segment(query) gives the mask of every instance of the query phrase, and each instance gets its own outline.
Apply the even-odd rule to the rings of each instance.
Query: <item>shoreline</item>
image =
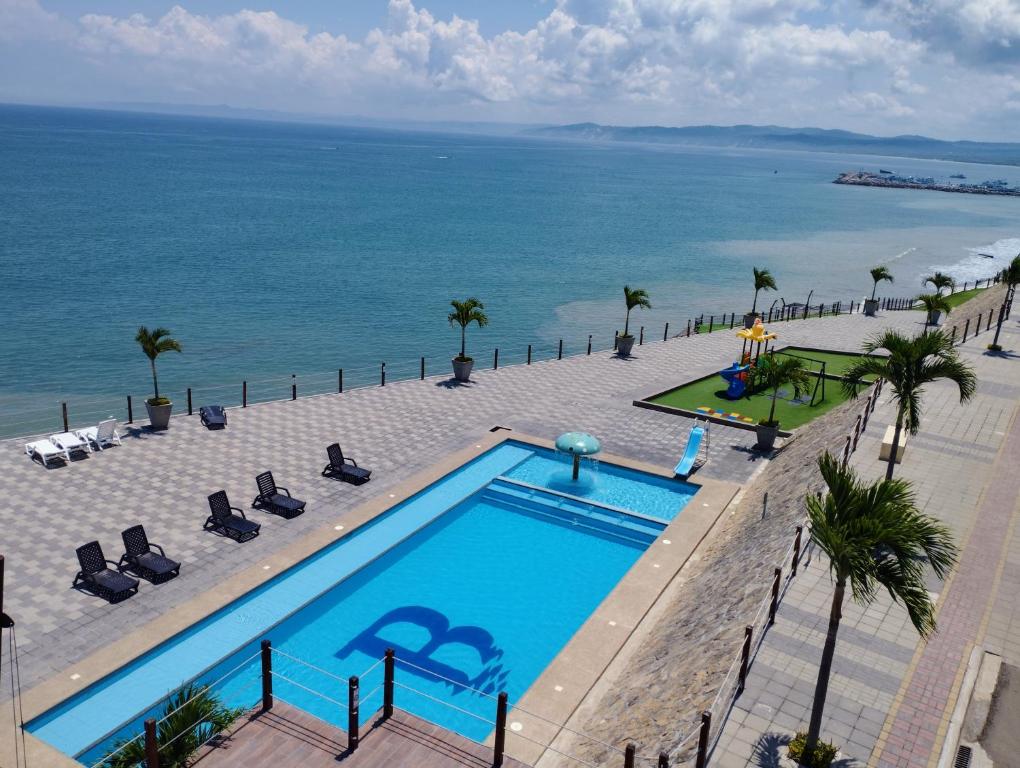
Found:
[[[891,180],[878,175],[861,171],[843,173],[832,183],[840,185],[844,185],[906,189],[912,189],[992,196],[1011,196],[1020,197],[1020,188],[991,188],[972,185],[956,185],[900,181]]]

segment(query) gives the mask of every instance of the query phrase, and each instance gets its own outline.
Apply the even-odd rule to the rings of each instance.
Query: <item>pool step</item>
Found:
[[[483,496],[487,501],[503,505],[532,516],[541,516],[563,524],[584,527],[598,533],[624,539],[647,546],[655,540],[665,527],[666,523],[647,518],[624,510],[598,504],[503,478],[497,478],[484,489]]]

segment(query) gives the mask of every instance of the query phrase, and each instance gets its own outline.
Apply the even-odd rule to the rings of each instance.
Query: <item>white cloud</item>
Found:
[[[0,41],[32,41],[60,39],[68,33],[68,25],[56,14],[46,11],[37,0],[0,0]]]

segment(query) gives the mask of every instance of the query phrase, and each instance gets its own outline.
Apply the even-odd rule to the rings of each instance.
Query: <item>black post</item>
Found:
[[[640,326],[639,341],[639,346],[643,345],[644,330],[644,326]]]
[[[819,313],[818,315],[819,319],[823,317],[824,305],[824,303],[820,303],[819,308]]]
[[[745,688],[747,674],[749,662],[750,648],[753,629],[749,624],[745,628],[745,633],[741,653],[741,660],[739,672],[737,694],[742,693]]]
[[[381,362],[380,385],[384,387],[386,383],[386,379],[385,362]]]
[[[159,760],[156,723],[155,719],[149,718],[144,721],[144,740],[145,762],[146,768],[159,768]]]
[[[187,402],[188,416],[193,415],[192,402],[192,390],[189,386],[187,389]]]
[[[247,381],[243,381],[242,386],[242,407],[245,408],[247,407]]]
[[[804,309],[804,314],[803,319],[808,319],[809,307],[806,303]]]
[[[697,754],[696,761],[696,768],[706,768],[711,727],[711,711],[707,710],[702,712]]]
[[[494,349],[494,359],[493,370],[498,370],[499,352],[498,347]]]
[[[527,354],[527,365],[531,365],[532,357],[532,345],[528,343]]]
[[[394,650],[392,648],[385,650],[384,665],[383,718],[389,718],[393,715],[394,699],[395,659]]]
[[[635,768],[636,746],[632,743],[628,743],[625,748],[624,755],[624,768]]]
[[[614,336],[613,347],[614,351],[618,349],[618,345],[619,333],[617,329],[615,332],[614,330]]]
[[[734,326],[735,318],[735,313],[731,312],[730,327],[731,330]],[[725,315],[724,317],[724,322],[725,320]]]
[[[343,374],[343,369],[339,367],[338,372],[338,394],[342,394],[344,389]]]
[[[62,411],[63,431],[68,433],[69,429],[67,402],[62,402],[61,407],[62,407]]]
[[[262,712],[271,710],[273,706],[272,660],[271,647],[271,642],[268,640],[261,640],[261,671],[262,693]]]
[[[992,323],[993,314],[994,310],[990,308],[988,315],[988,317],[986,325],[986,331],[990,330],[990,327]]]
[[[129,394],[127,397],[127,404],[128,418],[127,423],[129,424],[133,423],[132,397]]]
[[[421,355],[420,362],[420,380],[425,380],[425,357]]]
[[[691,332],[691,321],[692,320],[688,319],[687,324],[686,336],[690,338]]]
[[[348,693],[348,751],[353,752],[358,748],[359,742],[359,680],[357,676],[352,676],[349,678]]]
[[[297,399],[297,392],[296,375],[292,373],[292,401]]]
[[[714,315],[710,315],[709,331],[707,332],[711,333],[713,329],[714,323]]]
[[[589,334],[588,339],[587,350],[587,354],[591,356],[592,348],[592,334]]]
[[[505,748],[505,737],[507,714],[507,703],[508,697],[506,692],[499,692],[497,699],[497,707],[494,736],[493,759],[493,768],[499,768],[503,764]]]
[[[660,752],[658,760],[657,768],[669,768],[669,759],[668,754],[664,752]]]
[[[772,589],[772,595],[769,616],[769,626],[774,624],[778,607],[780,583],[781,583],[781,568],[776,567],[774,571],[774,577]]]
[[[970,323],[970,319],[968,319],[965,324],[965,328],[963,334],[963,342],[966,342],[968,335],[969,327]]]
[[[561,339],[559,340],[558,351],[558,355],[557,359],[560,360],[562,359],[563,349],[563,340]]]
[[[663,341],[666,341],[668,337],[669,325],[667,321],[665,325]]]
[[[803,527],[799,525],[796,528],[793,557],[791,567],[791,577],[795,577],[797,573],[797,569],[800,556],[802,533]]]

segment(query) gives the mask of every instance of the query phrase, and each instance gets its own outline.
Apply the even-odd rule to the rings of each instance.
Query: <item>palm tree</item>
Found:
[[[938,317],[939,313],[951,314],[952,306],[946,297],[937,294],[921,294],[917,299],[923,306],[926,312],[926,318],[925,325],[926,329],[929,325],[937,325]]]
[[[754,302],[752,308],[752,314],[756,314],[756,306],[758,295],[761,290],[776,290],[777,286],[773,277],[768,269],[759,269],[755,267],[753,270],[755,291]]]
[[[1000,349],[998,342],[1001,330],[1005,317],[1005,308],[1011,305],[1015,293],[1016,287],[1020,282],[1020,255],[1019,253],[1001,273],[1001,279],[1007,286],[1007,291],[1003,306],[1000,310],[997,325],[997,330],[990,348],[994,350]]]
[[[870,270],[870,274],[874,284],[873,291],[871,298],[871,302],[876,300],[877,286],[881,281],[895,282],[893,276],[886,266],[878,266]]]
[[[818,674],[809,728],[802,760],[811,758],[817,745],[846,588],[849,584],[853,601],[865,607],[874,600],[880,588],[884,588],[895,601],[903,604],[912,623],[922,637],[928,637],[935,629],[935,609],[925,583],[925,566],[929,563],[939,579],[944,579],[957,560],[957,548],[947,527],[919,511],[911,485],[907,481],[886,479],[866,486],[850,467],[845,468],[827,451],[817,462],[829,492],[822,498],[809,494],[806,501],[810,523],[810,538],[828,557],[834,588],[828,627]]]
[[[934,274],[927,277],[922,281],[922,285],[926,285],[930,284],[935,288],[938,295],[941,295],[941,291],[946,288],[951,288],[955,285],[955,281],[951,277],[940,272],[936,271]]]
[[[488,319],[484,312],[484,304],[475,298],[469,298],[463,301],[451,300],[453,311],[449,313],[448,319],[451,326],[460,325],[462,336],[461,350],[458,360],[467,362],[473,359],[466,356],[466,327],[472,323],[476,323],[480,328],[488,325]]]
[[[911,434],[916,434],[920,425],[924,385],[942,379],[947,379],[957,384],[961,403],[967,403],[975,393],[977,379],[971,367],[960,359],[950,337],[937,330],[928,330],[913,338],[907,337],[896,331],[888,330],[866,342],[862,349],[867,354],[848,366],[841,386],[845,394],[852,399],[858,397],[858,388],[865,377],[881,378],[886,380],[892,388],[897,410],[892,451],[888,461],[886,479],[892,479],[901,434],[905,426]],[[877,350],[885,350],[890,354],[886,357],[873,356]]]
[[[208,686],[191,684],[168,699],[164,707],[157,730],[157,742],[159,750],[159,763],[162,768],[185,768],[189,763],[189,759],[206,741],[230,727],[243,713],[243,708],[234,709],[224,706],[218,696]],[[146,762],[144,739],[137,738],[129,742],[125,740],[119,743],[120,750],[106,759],[102,768],[133,768]]]
[[[625,285],[624,290],[625,299],[627,310],[625,322],[625,328],[623,333],[623,337],[629,337],[629,317],[631,310],[638,307],[650,309],[651,306],[647,292],[643,289],[636,288],[632,289]]]
[[[769,418],[766,423],[767,426],[777,426],[774,416],[779,389],[784,386],[793,386],[795,399],[811,386],[811,377],[807,371],[803,359],[784,355],[777,363],[774,353],[770,352],[758,367],[758,371],[756,375],[757,383],[772,392]]]
[[[138,329],[135,339],[150,361],[154,390],[154,397],[148,402],[152,405],[158,405],[166,398],[161,398],[159,394],[156,364],[156,359],[161,353],[170,351],[181,352],[182,348],[181,344],[170,336],[170,330],[160,327],[150,331],[146,326],[142,326]]]

